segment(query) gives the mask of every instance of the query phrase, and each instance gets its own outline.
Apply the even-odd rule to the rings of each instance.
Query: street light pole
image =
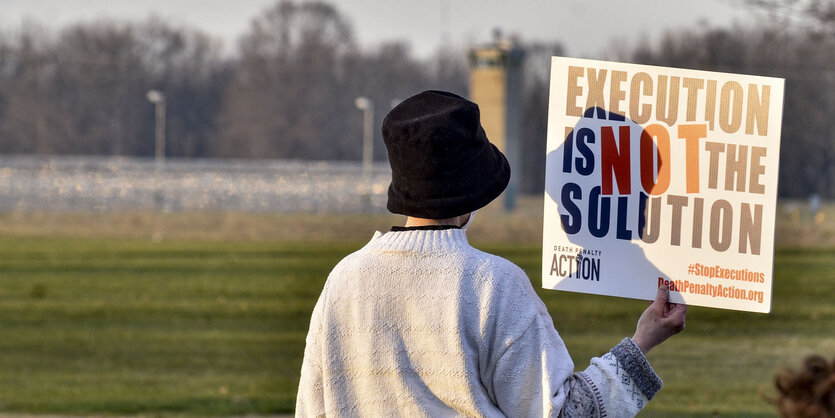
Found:
[[[373,129],[374,107],[370,99],[363,97],[358,97],[355,101],[355,106],[359,109],[363,111],[363,154],[362,158],[363,166],[363,175],[367,181],[370,179],[373,159]]]
[[[155,105],[155,172],[159,172],[163,167],[165,159],[165,133],[166,103],[165,94],[157,90],[149,90],[146,96],[149,101]]]
[[[373,146],[373,132],[374,110],[373,102],[369,99],[365,97],[357,97],[355,101],[355,106],[359,109],[363,111],[363,139],[362,170],[363,182],[366,188],[366,192],[361,197],[362,203],[366,210],[371,210],[372,180]]]

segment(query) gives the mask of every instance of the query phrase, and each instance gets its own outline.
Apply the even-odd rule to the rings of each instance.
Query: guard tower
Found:
[[[515,180],[520,172],[518,155],[519,145],[521,89],[521,66],[524,54],[522,50],[512,45],[512,43],[502,38],[500,31],[495,30],[493,43],[471,49],[469,54],[470,70],[470,100],[478,104],[481,112],[481,121],[488,137],[506,156],[515,175],[511,176],[510,183],[504,193],[504,207],[507,212],[516,206],[517,185]]]

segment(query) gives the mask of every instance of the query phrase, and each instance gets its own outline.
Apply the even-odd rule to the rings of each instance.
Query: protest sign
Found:
[[[543,288],[651,300],[661,284],[670,287],[670,301],[692,305],[769,313],[773,275],[774,233],[783,91],[783,80],[775,78],[556,57],[552,61],[547,138],[542,271]]]

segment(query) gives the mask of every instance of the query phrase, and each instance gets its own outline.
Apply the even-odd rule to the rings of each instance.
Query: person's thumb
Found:
[[[667,286],[663,285],[658,289],[658,291],[653,304],[663,306],[668,302],[669,298],[669,290]]]

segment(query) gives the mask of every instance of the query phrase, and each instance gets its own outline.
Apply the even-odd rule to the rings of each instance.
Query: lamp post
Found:
[[[166,104],[165,94],[157,90],[149,90],[146,95],[148,100],[155,105],[155,172],[159,172],[164,164],[165,156],[165,122],[166,112],[165,108]]]
[[[359,109],[363,111],[363,152],[362,156],[363,170],[363,174],[366,180],[370,179],[373,155],[373,129],[374,107],[370,99],[363,97],[358,97],[355,101],[355,106]]]
[[[356,98],[355,102],[355,106],[359,109],[363,111],[363,141],[362,168],[363,184],[364,182],[368,190],[362,196],[362,203],[366,210],[371,210],[372,180],[371,176],[373,157],[373,130],[374,108],[373,103],[370,99],[361,96]]]

